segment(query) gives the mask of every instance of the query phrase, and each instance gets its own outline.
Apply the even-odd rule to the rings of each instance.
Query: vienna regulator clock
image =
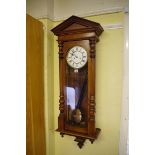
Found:
[[[60,92],[59,107],[60,113],[58,117],[58,128],[56,131],[60,132],[62,137],[65,135],[75,136],[75,141],[78,142],[78,145],[81,149],[86,139],[88,139],[93,143],[100,133],[100,129],[95,127],[95,66],[96,44],[99,40],[99,37],[103,31],[103,29],[100,24],[95,22],[74,16],[72,16],[51,30],[58,37],[59,55],[59,70],[60,88]]]

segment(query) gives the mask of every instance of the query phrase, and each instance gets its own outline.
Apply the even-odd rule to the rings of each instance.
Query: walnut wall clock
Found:
[[[75,136],[75,141],[78,142],[78,145],[81,149],[86,139],[88,139],[93,143],[98,136],[101,130],[95,127],[95,66],[96,44],[99,40],[99,37],[103,31],[103,29],[99,23],[98,23],[81,18],[74,16],[72,16],[51,30],[58,37],[59,55],[59,66],[60,92],[59,107],[60,113],[58,117],[58,128],[56,131],[60,132],[62,137],[65,135]]]

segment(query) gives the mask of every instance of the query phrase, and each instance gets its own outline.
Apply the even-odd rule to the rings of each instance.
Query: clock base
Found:
[[[63,138],[65,134],[66,135],[75,136],[76,137],[74,141],[76,141],[78,146],[79,146],[80,150],[82,148],[86,139],[89,139],[92,145],[93,143],[97,138],[99,134],[101,131],[101,129],[97,128],[96,128],[96,132],[95,132],[94,136],[90,136],[85,134],[78,133],[70,131],[62,131],[58,129],[56,131],[60,132],[60,134]]]

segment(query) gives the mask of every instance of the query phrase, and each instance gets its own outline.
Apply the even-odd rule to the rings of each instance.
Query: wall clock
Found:
[[[92,21],[77,17],[78,16],[72,16],[51,30],[58,37],[59,55],[59,60],[60,92],[59,107],[60,113],[58,117],[58,128],[56,131],[60,132],[62,137],[65,135],[75,136],[75,140],[81,149],[86,139],[88,139],[93,143],[98,136],[101,130],[95,127],[95,68],[95,64],[96,44],[99,40],[99,37],[103,31],[103,29],[100,24]]]

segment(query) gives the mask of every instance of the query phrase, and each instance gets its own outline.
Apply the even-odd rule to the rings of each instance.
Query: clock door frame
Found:
[[[82,47],[86,50],[87,54],[88,57],[89,53],[89,44],[88,46],[89,41],[87,40],[77,40],[73,39],[75,40],[69,40],[71,41],[64,42],[63,47],[64,54],[64,58],[66,61],[66,57],[69,49],[77,45]],[[68,130],[80,133],[87,134],[88,132],[88,120],[87,122],[87,128],[83,128],[76,126],[78,127],[72,126],[71,126],[65,123],[64,125],[65,130],[70,131]],[[67,107],[67,99],[65,98],[66,96],[66,91],[65,87],[67,83],[66,84],[66,79],[64,76],[64,95],[65,103],[64,101],[65,107],[65,112],[64,110],[65,116],[64,118],[66,122],[67,117],[66,119],[67,115],[66,113],[67,109],[66,111]],[[64,61],[64,69],[66,72],[67,63],[68,62]],[[87,113],[86,114],[88,118],[88,98],[87,99],[87,111],[86,109]],[[64,74],[66,74],[65,71]],[[79,68],[78,70],[80,70]],[[88,92],[87,95],[88,96]],[[88,65],[88,62],[87,63]]]

